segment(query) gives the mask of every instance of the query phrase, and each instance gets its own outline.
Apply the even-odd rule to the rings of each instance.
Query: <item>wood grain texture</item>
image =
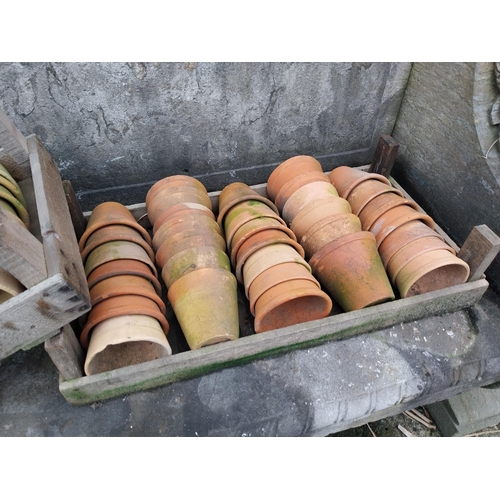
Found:
[[[399,148],[399,144],[389,135],[381,135],[377,144],[377,145],[372,162],[368,170],[371,173],[376,173],[384,176],[389,177],[397,156]]]
[[[27,140],[1,108],[0,110],[0,161],[11,173],[16,180],[21,180],[30,175],[30,164],[27,144]]]
[[[72,223],[77,241],[81,238],[86,229],[87,221],[83,214],[80,204],[77,198],[70,180],[63,180],[62,182],[67,204],[69,211]]]
[[[73,330],[70,325],[65,325],[59,333],[45,341],[44,347],[58,370],[62,380],[70,380],[84,376],[83,368],[85,357],[83,350],[80,345]]]

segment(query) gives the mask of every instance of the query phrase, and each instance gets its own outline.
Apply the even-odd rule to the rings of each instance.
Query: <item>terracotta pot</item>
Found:
[[[158,277],[158,273],[153,262],[146,251],[139,245],[135,243],[127,241],[111,241],[98,246],[88,255],[84,266],[86,275],[89,276],[91,272],[99,266],[110,261],[120,259],[129,259],[141,261],[149,266],[155,277]]]
[[[146,229],[139,225],[130,211],[125,206],[120,203],[114,202],[104,202],[95,207],[88,220],[87,227],[79,242],[79,250],[82,252],[90,235],[96,230],[105,226],[121,224],[132,227],[138,231],[149,245],[151,245],[151,238]]]
[[[468,265],[465,262],[446,250],[441,249],[425,253],[416,257],[400,270],[396,278],[396,285],[402,298],[408,297],[465,283],[468,279],[470,270]]]
[[[0,304],[2,304],[11,298],[20,294],[27,289],[13,276],[9,272],[2,268],[0,268]]]
[[[404,205],[411,207],[414,210],[418,211],[418,205],[413,201],[397,195],[394,193],[384,193],[373,199],[367,204],[359,214],[363,230],[370,230],[371,226],[386,212],[392,208]]]
[[[386,268],[389,278],[394,286],[396,283],[396,278],[401,269],[410,261],[419,256],[428,252],[441,249],[449,251],[452,255],[456,254],[450,246],[437,236],[429,236],[415,240],[403,246],[396,252],[394,254],[387,264]]]
[[[237,295],[237,281],[233,274],[223,269],[207,268],[196,270],[176,280],[168,290],[168,298],[184,335],[191,350],[218,343],[237,339],[239,335],[238,306]]]
[[[164,241],[172,237],[178,236],[184,232],[196,229],[203,230],[210,230],[222,235],[222,230],[216,221],[206,216],[200,212],[199,214],[188,214],[182,217],[175,217],[163,224],[153,236],[152,245],[156,252]]]
[[[239,182],[235,182],[226,186],[220,193],[218,202],[219,206],[217,221],[222,228],[224,225],[224,218],[227,212],[235,205],[242,202],[251,200],[256,201],[260,201],[268,206],[279,216],[279,212],[276,206],[268,199],[260,195],[254,190],[246,184]]]
[[[160,283],[153,273],[150,266],[138,260],[126,259],[117,259],[105,263],[95,268],[87,278],[88,288],[91,288],[102,280],[121,275],[141,276],[149,280],[152,284],[157,294],[161,296],[162,292]]]
[[[286,223],[290,224],[298,213],[311,203],[321,199],[329,199],[333,196],[338,197],[338,194],[334,186],[330,182],[317,181],[301,187],[297,190],[289,197],[282,210],[282,216]]]
[[[95,230],[89,237],[81,254],[82,260],[85,261],[89,253],[102,244],[113,241],[128,241],[133,242],[141,246],[148,254],[151,260],[154,261],[154,253],[151,247],[137,230],[129,226],[123,225],[109,225]]]
[[[190,237],[172,238],[165,240],[156,253],[156,262],[161,269],[165,266],[166,262],[175,254],[188,248],[204,246],[210,246],[225,251],[226,247],[226,243],[223,237],[213,231],[207,230],[198,230],[194,235],[191,233]]]
[[[18,216],[23,223],[27,229],[30,229],[30,220],[29,215],[25,207],[9,190],[4,187],[5,186],[0,185],[0,198],[9,203],[13,206],[16,211]]]
[[[239,283],[243,284],[243,267],[250,256],[256,251],[264,247],[277,243],[289,245],[296,250],[300,257],[305,258],[304,248],[280,229],[267,229],[256,233],[244,241],[238,249],[235,258],[235,274]]]
[[[102,280],[89,289],[91,301],[91,305],[94,306],[104,300],[113,297],[123,295],[140,295],[151,299],[156,302],[162,314],[166,315],[166,308],[165,304],[157,293],[152,283],[146,278],[140,276],[126,275],[119,275]]]
[[[217,248],[206,246],[187,248],[187,249],[177,253],[167,260],[162,270],[161,275],[168,289],[175,281],[183,276],[199,269],[208,268],[216,268],[223,269],[227,271],[231,271],[231,265],[228,257],[225,252]]]
[[[260,333],[327,317],[330,313],[333,305],[330,297],[313,283],[307,280],[297,280],[280,283],[263,293],[255,303],[255,313],[254,328],[256,333]]]
[[[274,201],[282,187],[291,179],[306,172],[322,172],[323,170],[321,164],[313,157],[305,155],[298,155],[290,158],[278,165],[269,176],[267,184],[267,193],[270,199]]]
[[[281,188],[276,197],[275,204],[279,210],[281,212],[288,199],[300,188],[306,185],[317,182],[322,182],[329,183],[329,178],[325,173],[313,171],[296,176],[289,181]]]
[[[315,202],[311,203],[298,213],[291,223],[290,228],[295,234],[299,242],[308,230],[316,223],[330,216],[345,213],[351,213],[351,209],[349,203],[345,200],[339,197],[333,197],[330,199],[322,199]]]
[[[370,231],[375,235],[377,245],[377,249],[380,245],[389,234],[402,225],[412,221],[418,220],[425,224],[432,229],[434,229],[434,221],[430,216],[414,209],[408,205],[401,205],[392,208],[383,213],[370,227]]]
[[[280,243],[274,243],[258,249],[250,255],[243,266],[243,280],[245,291],[247,298],[249,288],[255,278],[267,269],[281,263],[297,263],[303,265],[311,273],[311,267],[292,246]]]
[[[389,180],[385,177],[379,174],[365,172],[356,168],[345,166],[340,166],[332,170],[329,175],[329,178],[331,182],[336,188],[340,196],[346,199],[353,188],[362,182],[368,179],[376,179],[392,187]]]
[[[322,219],[309,228],[301,239],[301,245],[304,249],[306,256],[309,259],[326,244],[348,234],[361,231],[361,223],[359,219],[356,215],[349,213],[341,213],[343,214],[333,215]]]
[[[230,252],[231,262],[234,267],[236,264],[236,258],[238,251],[242,244],[252,236],[260,232],[270,229],[275,229],[280,232],[279,237],[281,240],[284,236],[295,241],[296,241],[296,236],[288,227],[278,220],[267,217],[263,217],[261,218],[253,219],[239,227],[232,237],[230,247]],[[270,233],[274,235],[276,233]]]
[[[201,191],[195,188],[183,187],[178,187],[173,192],[162,190],[146,206],[149,220],[153,226],[160,215],[167,210],[180,203],[195,203],[200,204],[211,210],[212,206],[212,203],[207,193]]]
[[[229,210],[224,218],[224,232],[228,250],[231,251],[233,238],[236,232],[245,224],[256,219],[269,218],[274,219],[284,226],[286,226],[285,221],[264,204],[257,201],[249,200],[236,205]]]
[[[255,315],[255,304],[258,298],[266,291],[278,284],[290,281],[307,280],[312,282],[319,288],[321,288],[319,283],[314,277],[302,264],[294,263],[286,263],[275,265],[258,275],[251,284],[249,288],[249,296],[250,310],[253,315]]]
[[[365,231],[359,231],[342,237],[326,245],[314,255],[309,262],[315,276],[334,299],[345,311],[351,311],[393,300],[395,296],[381,260],[376,248],[375,239],[372,233]]]
[[[386,268],[389,261],[396,252],[404,246],[414,241],[424,237],[434,237],[443,240],[443,237],[434,230],[430,228],[420,220],[414,220],[400,226],[390,233],[382,242],[378,248],[379,253]],[[450,250],[454,252],[454,251],[450,246]]]
[[[105,320],[94,327],[84,365],[84,373],[88,376],[169,356],[173,353],[159,322],[154,318],[142,315],[125,315]]]
[[[84,350],[88,350],[89,341],[93,328],[100,323],[108,319],[126,315],[133,315],[137,314],[142,315],[151,316],[159,321],[165,334],[168,335],[169,325],[165,317],[161,312],[156,302],[149,298],[138,295],[123,295],[109,298],[98,303],[90,310],[87,321],[80,335],[80,342]]]
[[[155,234],[161,226],[175,216],[185,215],[189,213],[193,214],[201,212],[215,221],[215,216],[212,210],[203,205],[198,203],[193,203],[187,202],[185,203],[180,203],[175,205],[161,213],[156,220],[153,226],[153,234]]]
[[[145,201],[147,206],[155,196],[160,192],[166,189],[168,190],[175,189],[178,187],[194,187],[202,192],[207,193],[205,186],[198,180],[192,177],[184,175],[173,175],[162,179],[158,181],[151,187],[146,195]]]
[[[1,207],[10,214],[12,214],[16,219],[22,223],[21,219],[19,218],[18,214],[14,208],[10,203],[5,200],[0,198],[0,207]]]
[[[7,189],[25,208],[27,208],[27,204],[22,192],[17,182],[13,181],[13,182],[4,176],[0,176],[0,185]]]
[[[0,176],[3,177],[8,180],[13,184],[15,184],[17,183],[5,166],[0,163]]]
[[[359,216],[361,211],[373,200],[378,199],[383,195],[390,194],[390,199],[394,197],[404,198],[402,193],[399,190],[380,181],[375,179],[369,179],[360,183],[352,189],[347,198],[347,200],[350,204],[353,213]]]

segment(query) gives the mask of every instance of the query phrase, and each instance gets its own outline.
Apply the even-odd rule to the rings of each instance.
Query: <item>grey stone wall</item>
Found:
[[[102,201],[114,200],[129,204],[143,202],[148,189],[155,181],[168,175],[187,174],[201,179],[209,191],[222,189],[226,184],[237,180],[252,184],[265,182],[273,167],[294,154],[309,154],[318,158],[326,171],[343,163],[355,166],[370,163],[379,135],[392,131],[411,66],[406,63],[0,63],[0,105],[25,135],[36,133],[58,163],[63,178],[71,180],[85,211]]]
[[[500,93],[496,80],[494,63],[414,63],[393,135],[400,145],[399,152],[393,175],[456,242],[461,245],[475,225],[487,224],[496,234],[500,236],[500,150],[497,142],[499,130],[493,118],[495,103]],[[495,290],[500,290],[500,257],[497,257],[487,270],[487,276]]]

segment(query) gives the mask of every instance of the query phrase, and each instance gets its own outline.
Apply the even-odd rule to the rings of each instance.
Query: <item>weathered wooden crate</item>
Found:
[[[240,324],[242,337],[237,340],[206,347],[193,351],[172,344],[172,336],[176,336],[175,318],[169,317],[170,326],[169,339],[175,353],[169,357],[90,376],[83,376],[83,353],[71,329],[67,328],[44,344],[60,373],[60,391],[69,403],[79,405],[109,399],[141,390],[147,390],[181,380],[203,375],[227,367],[240,365],[256,359],[273,356],[298,348],[306,348],[332,340],[341,339],[429,316],[455,311],[469,307],[481,298],[489,285],[482,274],[498,251],[498,238],[485,225],[473,229],[470,237],[460,249],[440,228],[436,229],[471,267],[471,280],[464,284],[347,313],[336,311],[326,318],[255,335],[252,328],[253,322],[244,293],[240,293]],[[140,223],[150,229],[145,203],[128,207]],[[218,192],[210,193],[215,213],[218,213]],[[267,197],[266,184],[252,187],[260,194]],[[391,178],[393,184],[404,192],[401,187]]]
[[[31,223],[30,231],[20,225],[0,207],[0,265],[23,283],[27,290],[0,305],[0,360],[21,349],[29,349],[58,333],[60,329],[90,309],[90,297],[75,233],[58,167],[51,156],[34,134],[25,138],[1,109],[0,112],[0,161],[9,171],[19,185],[26,199]]]

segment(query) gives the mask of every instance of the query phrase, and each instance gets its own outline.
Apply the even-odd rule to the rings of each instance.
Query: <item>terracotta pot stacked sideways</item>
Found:
[[[156,269],[150,235],[135,219],[131,212],[122,203],[106,202],[97,206],[90,215],[86,230],[80,239],[79,246],[87,278],[92,306],[80,336],[80,343],[87,352],[84,368],[86,374],[90,375],[171,355],[172,351],[166,337],[170,327],[165,317],[166,307],[161,298],[161,287]]]
[[[383,263],[391,282],[397,289],[401,297],[408,297],[458,284],[464,283],[469,275],[469,266],[456,256],[455,252],[434,229],[434,222],[432,218],[420,211],[416,203],[404,197],[403,193],[391,185],[388,179],[380,175],[366,172],[346,166],[334,168],[330,175],[330,179],[340,195],[350,203],[353,212],[358,215],[364,231],[369,231],[374,235],[377,247]]]
[[[2,304],[11,298],[18,295],[27,289],[13,276],[9,272],[2,268],[0,268],[0,304]]]
[[[30,228],[30,221],[27,209],[27,204],[21,189],[17,183],[6,168],[0,163],[0,206],[3,208],[14,217],[22,222],[29,231]]]
[[[188,344],[191,350],[226,341],[234,340],[239,337],[238,307],[237,300],[237,281],[232,273],[229,258],[225,252],[226,247],[220,226],[215,219],[210,198],[203,184],[190,176],[176,175],[162,179],[153,185],[146,196],[146,205],[150,221],[153,225],[153,238],[152,243],[157,264],[161,270],[161,275],[168,291],[168,298]]]
[[[287,226],[279,214],[277,207],[267,198],[261,195],[244,183],[236,182],[225,187],[220,193],[218,221],[223,228],[228,252],[238,281],[244,288],[246,296],[249,300],[251,313],[255,316],[254,331],[258,333],[326,317],[332,309],[332,302],[329,296],[321,290],[320,284],[311,273],[311,268],[304,258],[304,250],[297,242],[296,236]]]
[[[285,161],[272,172],[267,182],[267,191],[271,199],[275,201],[283,216],[303,248],[313,273],[338,304],[346,311],[351,311],[392,300],[395,296],[375,245],[375,239],[370,232],[362,230],[360,219],[352,211],[349,202],[341,197],[318,161],[311,156],[296,156]]]

